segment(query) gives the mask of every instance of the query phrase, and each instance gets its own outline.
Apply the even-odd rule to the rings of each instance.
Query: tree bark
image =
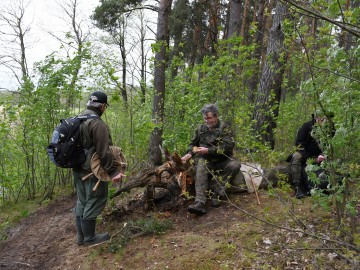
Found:
[[[256,47],[255,48],[252,58],[257,62],[260,70],[261,64],[261,53],[263,49],[264,30],[264,26],[266,22],[266,16],[264,15],[265,7],[265,0],[260,0],[258,3],[259,7],[258,8],[258,13],[256,18],[257,26],[257,30],[254,37],[254,43]],[[250,103],[254,103],[255,99],[255,95],[257,87],[258,80],[259,74],[258,69],[254,69],[254,72],[249,82],[249,93],[248,98]]]
[[[205,40],[205,48],[210,55],[215,55],[216,53],[215,45],[218,43],[218,21],[220,8],[220,4],[219,0],[214,0],[210,2],[209,11],[209,22],[208,31]]]
[[[274,134],[274,130],[276,127],[276,119],[278,115],[278,107],[281,96],[281,87],[285,64],[286,59],[285,55],[285,51],[283,47],[284,36],[282,32],[282,23],[287,13],[287,7],[280,2],[282,1],[277,1],[274,14],[272,27],[269,34],[269,39],[264,67],[262,71],[255,107],[253,114],[253,119],[255,120],[254,129],[256,134],[261,141],[270,145],[273,150],[275,145]]]
[[[245,2],[243,12],[241,28],[240,36],[244,37],[243,38],[243,44],[246,44],[246,33],[249,27],[248,26],[247,19],[248,15],[249,4],[249,0],[245,0]]]
[[[166,52],[168,45],[169,33],[168,26],[169,16],[170,16],[172,0],[160,0],[158,15],[157,26],[157,31],[156,38],[159,45],[159,49],[155,55],[154,87],[154,94],[153,109],[152,116],[153,122],[156,126],[153,131],[150,138],[150,151],[149,158],[150,163],[154,165],[158,165],[162,164],[162,155],[160,147],[162,144],[162,138],[164,114],[165,85]]]
[[[228,20],[228,29],[226,37],[228,39],[234,36],[239,36],[241,28],[241,23],[240,19],[241,11],[241,7],[242,1],[240,0],[230,0],[229,3],[229,10],[228,15],[229,13]]]

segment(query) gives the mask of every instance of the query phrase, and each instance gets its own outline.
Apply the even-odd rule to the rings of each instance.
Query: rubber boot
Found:
[[[81,218],[80,216],[76,216],[76,221],[77,237],[77,245],[84,245],[84,235],[82,231],[81,222]]]
[[[299,161],[294,159],[290,167],[290,170],[292,178],[293,184],[295,188],[295,195],[297,199],[301,199],[301,198],[305,197],[305,194],[301,184],[302,174],[302,168],[300,163],[296,161]]]
[[[211,197],[211,207],[212,207],[216,208],[221,206],[222,201],[226,199],[225,198],[224,196],[220,196],[217,192],[214,192]]]
[[[106,232],[106,233],[99,234],[95,234],[96,220],[96,219],[93,220],[81,219],[81,226],[84,236],[84,245],[92,245],[100,243],[106,241],[110,239],[110,235]]]
[[[191,214],[203,215],[207,213],[207,211],[204,203],[197,201],[196,202],[188,206],[188,212],[193,213]]]
[[[311,188],[307,180],[305,180],[302,184],[303,189],[305,196],[311,196]]]
[[[295,187],[296,193],[296,195],[295,195],[297,199],[301,199],[305,197],[306,195],[302,187],[300,186],[302,185],[299,185]]]

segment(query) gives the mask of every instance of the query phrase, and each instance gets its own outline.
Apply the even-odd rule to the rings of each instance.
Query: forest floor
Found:
[[[208,213],[200,217],[188,213],[186,209],[191,200],[184,200],[179,204],[163,201],[156,205],[156,211],[143,211],[141,191],[132,192],[128,195],[110,200],[107,207],[98,223],[97,231],[101,232],[108,231],[112,236],[111,241],[97,246],[84,247],[76,245],[76,233],[73,209],[76,200],[75,196],[64,197],[42,207],[22,220],[8,231],[8,239],[0,243],[0,269],[97,269],[272,269],[359,269],[359,254],[343,244],[339,244],[340,240],[331,234],[334,215],[314,206],[313,198],[309,197],[298,201],[287,192],[279,191],[276,196],[262,189],[259,193],[259,204],[254,194],[230,194],[228,202],[224,202],[219,208],[212,208],[208,204]],[[152,231],[141,229],[140,224],[154,227]],[[150,225],[150,220],[158,222]],[[166,224],[172,226],[165,230]],[[306,230],[301,229],[306,226]]]

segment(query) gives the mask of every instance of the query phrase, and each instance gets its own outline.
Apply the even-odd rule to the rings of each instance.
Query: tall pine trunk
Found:
[[[266,55],[266,60],[262,71],[259,88],[257,94],[254,112],[253,111],[254,129],[255,133],[262,142],[268,143],[273,150],[275,145],[274,134],[274,130],[276,127],[276,119],[278,115],[278,108],[281,96],[281,87],[285,64],[286,59],[285,55],[285,51],[283,47],[284,35],[282,31],[282,23],[287,13],[287,7],[280,2],[282,1],[277,1],[273,18],[273,23],[269,33],[269,38]]]
[[[253,41],[256,47],[255,48],[253,53],[252,58],[257,61],[259,69],[260,69],[261,65],[261,53],[263,49],[264,31],[264,27],[266,23],[266,16],[264,15],[265,7],[265,0],[262,0],[258,1],[258,10],[256,20],[257,26],[257,30],[254,36],[254,41]],[[255,69],[250,80],[249,81],[249,93],[248,97],[250,104],[254,103],[255,99],[255,95],[257,87],[258,81],[259,73],[257,69]]]
[[[156,38],[159,45],[159,49],[155,55],[154,87],[154,94],[153,109],[152,116],[153,122],[156,126],[153,131],[150,138],[150,145],[149,162],[154,165],[158,165],[162,164],[162,155],[160,147],[162,146],[162,139],[163,127],[164,113],[165,91],[165,80],[166,58],[166,50],[168,46],[169,33],[168,26],[169,16],[170,16],[172,0],[160,0],[158,15],[157,27],[157,31]]]

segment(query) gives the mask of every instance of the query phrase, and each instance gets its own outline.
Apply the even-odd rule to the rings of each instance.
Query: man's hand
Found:
[[[204,147],[197,147],[196,149],[196,153],[199,154],[204,155],[208,154],[208,148]]]
[[[184,162],[184,163],[189,160],[189,159],[193,156],[189,153],[185,155],[181,158],[182,162]]]
[[[124,177],[126,177],[126,175],[122,173],[119,173],[119,174],[112,178],[112,182],[114,183],[118,183],[121,182]]]
[[[326,157],[322,155],[319,155],[317,158],[317,163],[319,163],[319,165],[322,161],[326,160]]]

